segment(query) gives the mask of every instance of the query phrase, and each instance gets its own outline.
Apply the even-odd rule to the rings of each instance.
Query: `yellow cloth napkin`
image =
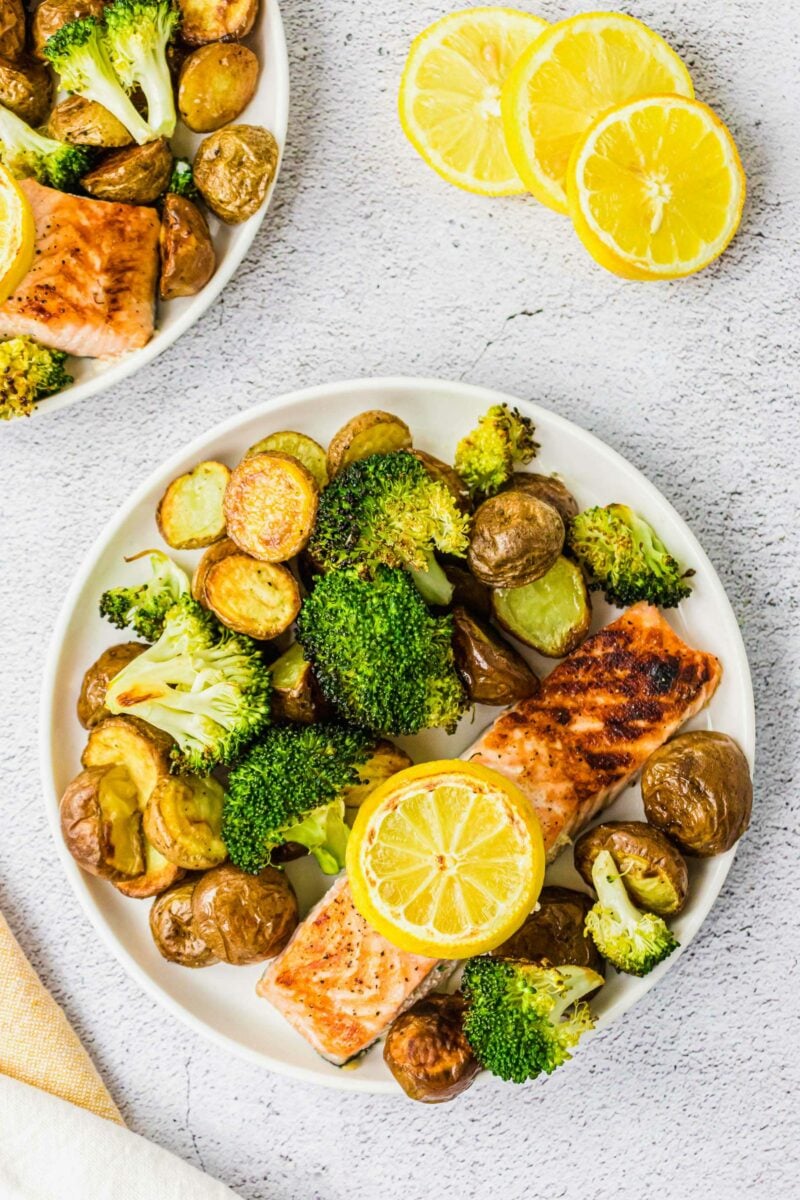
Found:
[[[43,985],[27,960],[4,918],[0,913],[0,1073],[48,1092],[120,1125],[125,1123],[89,1057],[59,1006]]]

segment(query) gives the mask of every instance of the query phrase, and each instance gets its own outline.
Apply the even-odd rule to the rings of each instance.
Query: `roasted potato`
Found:
[[[199,603],[206,607],[205,584],[208,573],[211,567],[217,562],[228,555],[241,553],[240,548],[229,537],[225,537],[219,541],[208,547],[203,554],[193,574],[191,586],[192,597]]]
[[[341,793],[347,808],[357,808],[368,798],[375,789],[395,774],[413,765],[413,761],[405,751],[387,739],[379,739],[371,757],[357,767],[359,783],[350,785]]]
[[[194,549],[208,546],[225,536],[225,519],[223,511],[223,498],[231,473],[225,465],[216,461],[205,461],[175,479],[169,484],[158,505],[155,519],[164,542],[174,549]]]
[[[274,957],[284,948],[298,922],[298,904],[293,888],[284,873],[274,867],[267,867],[257,875],[247,874],[228,863],[206,873],[197,884],[192,900],[192,910],[198,933],[218,958],[233,965],[246,965]]]
[[[446,485],[462,512],[469,514],[472,510],[472,500],[468,489],[453,467],[432,455],[420,450],[413,450],[412,452],[426,468],[431,478]]]
[[[328,476],[326,452],[315,440],[304,434],[293,431],[280,431],[269,435],[252,445],[244,457],[251,457],[257,454],[275,451],[290,455],[302,463],[312,475],[321,490],[328,484]]]
[[[311,665],[305,658],[300,644],[296,642],[271,665],[272,693],[272,716],[275,721],[287,720],[310,725],[320,719],[327,712],[328,706],[316,682]]]
[[[239,553],[225,556],[208,570],[204,583],[205,604],[227,628],[260,640],[268,640],[276,637],[290,627],[300,610],[301,600],[298,583],[290,571],[281,564],[256,560],[246,554]]]
[[[488,705],[509,705],[535,694],[539,688],[539,680],[520,654],[502,638],[470,614],[467,609],[459,606],[453,609],[453,647],[457,669],[471,701]]]
[[[753,790],[747,759],[735,741],[726,734],[713,731],[697,731],[681,734],[655,752],[645,765],[641,785],[646,819],[668,837],[686,854],[699,857],[710,857],[728,851],[748,828],[751,814]]]
[[[228,126],[209,135],[201,144],[194,159],[193,170],[195,182],[206,203],[219,219],[229,224],[242,223],[255,213],[265,200],[268,189],[277,171],[279,156],[278,146],[272,134],[262,127],[243,124]]]
[[[94,875],[112,880],[141,875],[145,869],[145,856],[137,789],[126,769],[121,766],[105,765],[85,769],[68,786],[60,802],[60,820],[64,840],[73,857],[83,869]]]
[[[221,833],[224,790],[214,777],[177,776],[169,775],[158,780],[145,805],[143,823],[145,836],[154,848],[167,859],[180,867],[190,870],[204,870],[218,865],[225,861],[227,852]]]
[[[154,202],[167,188],[171,176],[173,159],[167,139],[162,138],[155,141],[122,149],[108,156],[81,179],[81,185],[88,194],[98,199],[143,205]]]
[[[48,67],[31,59],[21,58],[15,61],[0,56],[0,103],[32,126],[37,127],[45,123],[51,106],[53,91],[53,81]]]
[[[105,706],[105,694],[112,679],[126,666],[147,648],[146,644],[137,642],[129,642],[108,647],[87,670],[84,676],[76,707],[78,719],[85,729],[90,729],[111,715]]]
[[[106,0],[43,0],[34,10],[32,30],[33,34],[34,54],[39,58],[44,59],[43,50],[46,41],[64,25],[74,20],[90,17],[102,17]]]
[[[468,553],[468,563],[471,571],[480,581],[494,588],[517,588],[533,582],[547,573],[559,557],[564,546],[565,528],[560,515],[552,506],[525,492],[509,491],[490,498],[481,504],[474,515]]]
[[[440,1103],[454,1099],[470,1086],[480,1069],[463,1031],[464,999],[460,993],[449,995],[434,993],[417,1002],[393,1022],[384,1044],[384,1060],[396,1080],[411,1099],[425,1103]]]
[[[220,41],[231,41],[243,38],[252,30],[258,11],[258,0],[178,0],[181,13],[180,37],[186,44],[194,46]]]
[[[159,284],[159,296],[164,301],[197,294],[212,277],[216,268],[216,254],[206,218],[197,206],[188,198],[169,192],[164,198],[159,242],[161,265]]]
[[[312,475],[298,459],[281,452],[271,451],[246,458],[234,469],[224,497],[224,509],[229,535],[245,553],[265,562],[284,562],[300,552],[308,542],[317,512],[319,489]]]
[[[203,940],[196,927],[192,910],[192,899],[197,880],[195,876],[172,886],[155,899],[150,911],[149,923],[154,942],[160,953],[166,960],[188,968],[200,968],[212,965],[219,961]]]
[[[334,436],[329,445],[327,455],[328,475],[332,478],[351,463],[377,453],[386,453],[403,449],[410,450],[412,445],[411,433],[408,427],[400,418],[379,410],[372,410],[361,413],[347,422]]]
[[[492,595],[492,609],[495,620],[508,632],[546,657],[560,658],[568,654],[582,642],[588,633],[591,622],[591,602],[583,574],[575,563],[561,556],[543,577],[525,586],[509,589],[496,589]]]
[[[592,868],[599,853],[604,850],[609,852],[624,878],[624,883],[634,902],[647,911],[666,916],[677,914],[684,907],[688,892],[688,871],[683,857],[673,844],[655,827],[641,821],[617,821],[603,823],[583,833],[574,845],[574,865],[588,886],[592,886]]]
[[[446,562],[441,565],[444,573],[454,589],[451,604],[463,607],[480,618],[489,619],[492,610],[490,589],[475,578],[467,568]]]
[[[571,493],[558,477],[526,472],[515,472],[503,490],[524,491],[549,504],[559,512],[566,528],[567,522],[579,512],[579,506]]]
[[[241,114],[255,93],[259,72],[258,57],[245,45],[217,42],[199,47],[186,58],[181,68],[178,91],[178,107],[185,124],[195,132],[204,133],[214,131],[234,120]]]
[[[0,0],[0,56],[12,61],[17,59],[24,51],[26,38],[25,10],[21,0]]]
[[[55,139],[73,144],[109,148],[119,148],[132,145],[134,139],[118,119],[100,104],[76,95],[70,95],[56,105],[50,114],[48,122],[49,133]]]
[[[540,894],[537,907],[514,934],[492,952],[493,956],[532,961],[546,959],[556,967],[570,965],[589,968],[604,975],[604,962],[591,938],[585,936],[584,926],[587,913],[594,903],[591,897],[581,892],[558,886],[544,887]]]

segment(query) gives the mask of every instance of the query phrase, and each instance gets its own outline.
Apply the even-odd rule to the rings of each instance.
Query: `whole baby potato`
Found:
[[[440,1103],[452,1100],[469,1088],[480,1069],[463,1031],[464,997],[460,994],[449,995],[434,993],[417,1002],[394,1021],[387,1036],[384,1048],[384,1059],[394,1077],[410,1098],[423,1103]]]
[[[207,222],[202,212],[191,200],[170,192],[164,199],[160,237],[161,270],[159,288],[160,299],[165,300],[194,295],[201,290],[213,275],[216,267],[216,255]]]
[[[641,785],[646,819],[674,842],[688,855],[708,857],[723,853],[730,849],[749,827],[753,790],[747,759],[737,743],[726,734],[712,731],[697,731],[680,735],[656,751],[645,765]]]
[[[196,184],[208,206],[220,219],[229,224],[240,223],[254,214],[265,200],[267,192],[277,170],[279,153],[277,144],[272,134],[262,127],[242,124],[229,126],[209,135],[201,144],[195,157],[193,170]]]
[[[109,148],[119,148],[131,145],[134,139],[118,119],[100,104],[77,95],[70,95],[56,105],[50,114],[48,124],[50,135],[55,139],[73,144]]]
[[[470,570],[482,582],[495,588],[516,588],[531,583],[545,575],[560,556],[564,544],[565,530],[562,518],[553,506],[526,492],[512,490],[489,498],[481,504],[474,515],[468,555]]]
[[[536,908],[514,934],[492,952],[493,956],[531,961],[546,959],[555,967],[571,965],[587,967],[603,975],[604,962],[591,938],[587,938],[584,933],[586,915],[594,903],[591,897],[582,892],[558,886],[543,887]]]
[[[187,57],[181,69],[178,91],[178,106],[185,124],[194,132],[212,132],[236,119],[251,100],[256,90],[259,71],[259,60],[252,50],[240,44],[216,42],[198,48]]]
[[[21,0],[0,0],[0,55],[11,60],[17,59],[24,51],[26,36],[25,11]]]
[[[218,961],[198,932],[192,909],[192,899],[197,881],[195,877],[175,884],[156,898],[151,908],[149,920],[152,936],[159,951],[166,960],[182,966],[195,969],[212,965]]]
[[[107,158],[82,178],[81,185],[93,197],[104,200],[140,204],[152,203],[166,190],[170,179],[173,159],[168,142],[163,138],[155,141],[119,150]]]
[[[10,110],[33,127],[38,127],[45,122],[51,106],[53,87],[53,81],[48,67],[31,59],[21,58],[15,61],[0,56],[0,103]]]
[[[246,965],[274,957],[284,948],[298,922],[298,903],[292,887],[284,873],[270,866],[256,875],[248,874],[230,864],[225,864],[207,872],[196,886],[192,900],[192,911],[198,932],[217,958],[234,965]]]
[[[102,16],[105,5],[104,0],[43,0],[35,9],[32,26],[34,49],[34,54],[39,58],[44,58],[43,48],[48,39],[54,35],[62,26],[74,20],[90,17],[98,18]]]
[[[111,680],[126,666],[147,648],[146,644],[137,642],[128,642],[112,646],[105,650],[85,673],[77,703],[77,716],[83,728],[90,729],[110,715],[105,706],[105,695]]]

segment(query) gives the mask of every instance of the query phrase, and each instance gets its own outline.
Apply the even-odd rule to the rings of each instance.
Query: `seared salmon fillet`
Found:
[[[26,179],[21,185],[33,210],[36,232],[35,263],[14,293],[0,308],[0,335],[30,335],[46,346],[80,357],[109,358],[146,345],[153,333],[155,292],[158,270],[159,217],[153,208],[81,198],[48,188]]]
[[[685,645],[655,608],[640,603],[589,639],[545,677],[539,694],[506,711],[462,757],[478,761],[513,779],[529,799],[540,820],[549,857],[553,856],[640,771],[648,757],[710,700],[722,676],[716,658]],[[354,908],[348,882],[340,879],[296,931],[286,948],[267,968],[257,990],[329,1061],[340,1065],[369,1046],[406,1007],[445,980],[452,965],[402,952],[372,930]]]

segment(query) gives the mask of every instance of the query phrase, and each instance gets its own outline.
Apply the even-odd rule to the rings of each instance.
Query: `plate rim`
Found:
[[[83,400],[96,396],[132,376],[155,360],[209,312],[247,256],[272,204],[285,153],[291,98],[289,59],[284,25],[279,0],[265,0],[265,16],[278,67],[277,76],[274,82],[277,113],[272,131],[279,148],[278,163],[263,204],[248,222],[244,223],[235,254],[230,255],[199,294],[204,302],[197,312],[188,309],[165,331],[157,329],[146,346],[122,355],[100,374],[63,390],[38,402],[34,416],[50,414]]]
[[[147,494],[190,456],[205,452],[207,446],[253,419],[290,405],[351,394],[355,403],[361,393],[379,390],[427,390],[432,394],[467,395],[485,407],[501,403],[526,406],[532,416],[564,430],[607,458],[630,476],[678,521],[691,547],[695,563],[731,619],[732,647],[745,692],[740,698],[744,725],[740,743],[753,769],[755,756],[755,702],[748,659],[739,623],[718,574],[687,521],[642,471],[597,435],[549,408],[492,388],[437,378],[396,375],[333,380],[283,393],[236,412],[188,442],[155,467],[128,496],[101,529],[82,558],[62,602],[47,649],[39,705],[39,760],[48,822],[61,864],[86,916],[108,950],[151,998],[197,1033],[239,1057],[283,1076],[341,1091],[404,1096],[392,1080],[360,1079],[357,1072],[319,1073],[310,1067],[293,1065],[245,1045],[206,1023],[168,994],[135,960],[124,944],[111,932],[89,890],[88,880],[68,852],[60,835],[58,796],[52,750],[57,699],[56,685],[67,627],[89,570]],[[644,997],[687,948],[712,910],[736,854],[736,845],[725,854],[705,861],[715,868],[703,887],[707,901],[705,911],[684,929],[679,949],[645,978],[629,977],[626,994],[602,1015],[594,1032],[601,1032]]]

